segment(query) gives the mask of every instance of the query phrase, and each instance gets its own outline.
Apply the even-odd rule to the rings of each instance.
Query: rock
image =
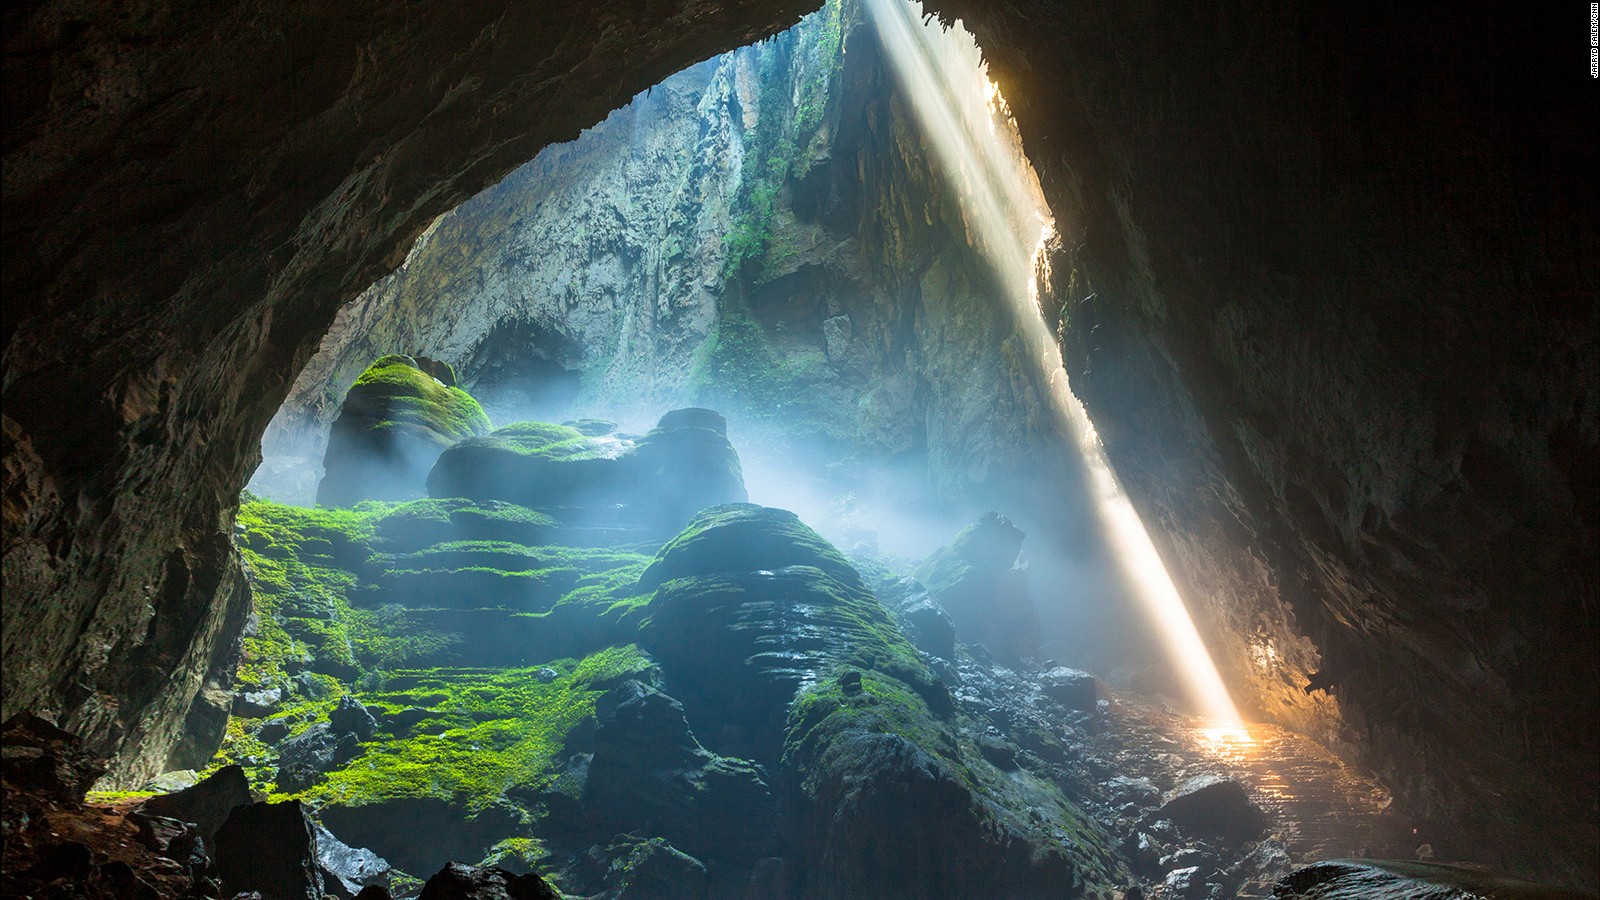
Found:
[[[990,512],[962,531],[953,542],[929,554],[915,573],[952,620],[957,637],[963,641],[983,645],[1001,662],[1011,666],[1034,654],[1039,644],[1038,619],[1028,590],[1026,568],[1019,560],[1024,533],[998,513]]]
[[[541,422],[522,422],[500,428],[487,435],[460,441],[440,455],[427,480],[430,496],[506,501],[537,509],[559,510],[568,524],[591,523],[613,517],[618,506],[628,509],[626,518],[656,530],[680,528],[698,510],[721,503],[742,502],[747,496],[738,457],[726,436],[726,422],[713,410],[693,408],[668,412],[650,432],[635,442],[618,436],[595,438],[573,428]]]
[[[391,892],[387,889],[376,885],[368,885],[360,890],[355,896],[354,900],[393,900]]]
[[[340,763],[359,755],[359,743],[353,734],[337,735],[329,722],[318,722],[299,734],[280,743],[279,748],[279,765],[275,778],[278,789],[286,793],[293,793],[309,787]]]
[[[1204,775],[1189,779],[1169,794],[1157,814],[1161,818],[1170,820],[1190,837],[1215,837],[1230,840],[1240,840],[1258,834],[1266,822],[1265,814],[1254,804],[1245,788],[1237,781],[1213,775]]]
[[[299,800],[280,803],[258,803],[235,808],[216,833],[215,862],[224,888],[230,893],[258,891],[271,900],[321,900],[324,883],[318,866],[316,834],[312,821]]]
[[[807,853],[804,896],[842,898],[943,896],[954,897],[1046,897],[1069,892],[1076,876],[1073,860],[1052,842],[1026,837],[997,816],[946,765],[901,735],[848,730],[815,746],[822,756],[811,758],[809,748],[798,751],[808,787],[797,825]]]
[[[618,424],[610,420],[587,418],[585,419],[573,420],[560,423],[565,427],[571,428],[587,436],[598,437],[613,434],[618,430]]]
[[[389,890],[391,868],[387,861],[369,849],[350,847],[338,839],[325,827],[319,824],[316,828],[317,863],[323,877],[325,890],[346,900],[356,897],[368,887],[381,888],[386,894]]]
[[[376,720],[367,707],[352,695],[346,694],[340,698],[337,706],[329,715],[329,724],[334,734],[341,736],[352,735],[363,741],[371,739],[377,728]]]
[[[1104,683],[1090,673],[1064,667],[1056,667],[1045,672],[1039,678],[1040,689],[1048,697],[1070,710],[1096,712],[1100,700],[1108,699],[1110,694]]]
[[[160,775],[146,783],[145,790],[167,793],[181,791],[194,786],[199,781],[198,773],[191,769],[169,771]]]
[[[615,845],[606,849],[613,859],[605,881],[616,900],[703,900],[709,895],[710,882],[706,866],[693,857],[678,850],[662,838],[653,838],[645,841]]]
[[[704,509],[682,531],[662,548],[637,582],[641,590],[652,589],[669,580],[691,576],[778,570],[789,567],[815,567],[843,584],[858,587],[864,585],[859,574],[843,555],[790,511],[740,502]]]
[[[1274,886],[1272,897],[1276,900],[1477,900],[1484,897],[1514,897],[1526,900],[1580,900],[1587,895],[1578,891],[1532,883],[1485,869],[1392,860],[1332,860],[1313,864],[1289,873]]]
[[[167,817],[194,824],[206,842],[212,845],[217,831],[235,808],[252,803],[248,782],[242,768],[236,765],[230,765],[222,768],[204,780],[178,792],[153,797],[143,802],[139,807],[140,812],[150,815]]]
[[[272,715],[280,707],[283,697],[283,690],[277,686],[250,691],[241,691],[236,695],[233,710],[236,716],[255,718]]]
[[[448,385],[429,371],[438,372],[443,363],[392,354],[376,360],[356,380],[345,397],[338,419],[334,423],[323,460],[325,474],[317,489],[318,504],[348,506],[365,499],[400,500],[423,496],[427,474],[443,450],[461,439],[486,433],[491,425],[476,401],[462,389]]]
[[[601,723],[594,736],[594,752],[585,784],[584,805],[618,831],[642,827],[699,856],[743,863],[753,860],[768,836],[775,808],[761,769],[743,761],[719,758],[704,749],[691,733],[680,702],[638,681],[628,681],[607,693],[596,706]]]
[[[450,863],[427,881],[417,900],[560,900],[560,895],[536,874],[513,874],[502,869],[471,866],[459,863]]]
[[[1119,775],[1108,780],[1105,786],[1110,797],[1117,803],[1129,802],[1142,806],[1153,806],[1159,801],[1161,793],[1158,787],[1149,778],[1123,776]]]
[[[87,790],[104,773],[104,767],[76,736],[34,715],[22,713],[11,716],[0,728],[0,751],[3,755],[4,771],[7,780],[63,802],[81,803]]]
[[[921,584],[910,578],[904,578],[901,582],[905,589],[898,592],[898,598],[893,607],[911,642],[920,649],[941,660],[954,661],[956,637],[955,627],[949,615]]]

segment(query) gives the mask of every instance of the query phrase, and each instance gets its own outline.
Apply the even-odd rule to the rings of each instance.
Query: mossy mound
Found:
[[[350,389],[332,429],[324,459],[325,474],[316,494],[319,505],[348,506],[367,499],[396,500],[422,496],[427,473],[442,451],[459,440],[487,432],[491,424],[475,398],[453,384],[453,374],[445,364],[399,355],[381,357],[363,372]],[[425,370],[424,366],[449,377],[449,384]]]
[[[656,428],[638,440],[613,435],[587,423],[585,429],[539,422],[520,422],[458,443],[441,454],[426,482],[431,496],[505,501],[558,513],[567,524],[586,525],[629,523],[647,532],[675,529],[702,507],[745,498],[742,471],[721,416],[708,409],[670,411]]]
[[[707,508],[698,513],[679,534],[667,543],[639,580],[640,589],[652,589],[669,580],[693,576],[781,569],[792,566],[809,566],[820,570],[836,580],[858,589],[865,588],[859,574],[836,548],[787,510],[742,503]]]
[[[401,504],[383,513],[373,523],[374,534],[396,552],[413,552],[449,542],[466,540],[501,541],[525,545],[550,543],[558,524],[550,516],[519,505],[492,500],[478,501],[459,499],[428,499]]]

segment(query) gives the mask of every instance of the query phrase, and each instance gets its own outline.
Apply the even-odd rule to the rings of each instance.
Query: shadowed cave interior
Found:
[[[600,11],[545,4],[346,9],[20,6],[6,17],[4,646],[5,892],[19,896],[282,897],[1571,897],[1600,886],[1595,627],[1596,267],[1588,83],[1532,48],[1577,48],[1582,23],[1484,17],[1441,32],[1422,11],[1169,10],[1159,5],[865,1],[725,6],[694,1]]]

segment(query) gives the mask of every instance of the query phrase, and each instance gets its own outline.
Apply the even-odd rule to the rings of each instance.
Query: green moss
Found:
[[[544,422],[526,421],[502,427],[486,435],[463,441],[458,446],[504,449],[525,456],[561,461],[598,458],[601,454],[600,445],[576,428]]]
[[[749,504],[728,504],[706,508],[695,515],[684,529],[663,547],[640,578],[640,587],[646,590],[672,579],[717,573],[773,570],[793,565],[814,566],[846,584],[861,586],[860,577],[840,552],[790,511]]]
[[[115,805],[130,801],[141,800],[155,796],[160,792],[128,790],[129,791],[88,791],[83,801],[87,805]]]
[[[498,501],[448,498],[419,500],[397,505],[375,519],[373,526],[376,537],[382,541],[385,549],[394,552],[413,552],[441,544],[464,540],[501,541],[526,545],[543,544],[558,524],[548,515],[520,505]]]
[[[579,660],[559,660],[540,667],[500,669],[443,669],[391,674],[387,691],[361,695],[360,700],[382,707],[420,705],[430,709],[443,729],[439,734],[416,734],[368,742],[365,753],[297,797],[315,802],[361,805],[396,799],[432,797],[447,800],[474,812],[499,802],[510,787],[542,788],[555,777],[564,758],[562,753],[571,730],[593,714],[596,698],[622,679],[649,674],[654,664],[635,646],[609,648]],[[541,668],[557,672],[554,679],[541,679]]]
[[[476,399],[462,389],[445,385],[432,376],[412,366],[404,356],[386,356],[378,360],[357,378],[346,400],[347,408],[354,404],[364,417],[372,419],[375,430],[425,430],[419,436],[437,435],[434,441],[447,445],[461,439],[486,432],[492,425]]]

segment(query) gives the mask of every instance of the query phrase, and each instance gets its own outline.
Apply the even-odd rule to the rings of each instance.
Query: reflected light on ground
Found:
[[[1119,484],[1084,407],[1070,390],[1058,346],[1040,308],[1037,289],[1044,262],[1043,246],[1053,235],[1053,221],[998,86],[990,80],[974,39],[960,27],[947,30],[925,19],[920,6],[905,0],[863,0],[898,81],[954,194],[959,197],[969,239],[989,260],[1013,304],[1019,331],[1047,382],[1061,433],[1079,450],[1090,479],[1104,535],[1199,713],[1248,739],[1239,714],[1177,590],[1134,507]]]

